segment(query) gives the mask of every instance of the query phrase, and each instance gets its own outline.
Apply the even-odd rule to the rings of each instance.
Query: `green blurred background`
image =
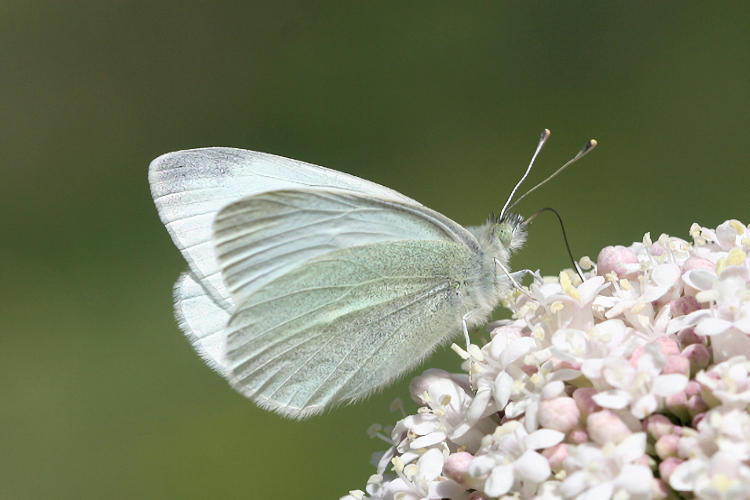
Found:
[[[156,216],[146,182],[147,162],[164,152],[191,147],[225,145],[271,152],[349,172],[392,187],[463,223],[478,223],[499,207],[529,159],[542,127],[554,132],[533,176],[537,180],[569,158],[590,136],[599,139],[600,147],[580,164],[520,204],[522,214],[550,204],[564,214],[575,254],[595,256],[602,245],[639,240],[645,231],[685,236],[693,220],[712,227],[728,218],[748,218],[747,119],[750,90],[749,27],[745,3],[659,2],[237,2],[35,2],[5,1],[0,6],[0,206],[2,210],[0,380],[0,498],[335,498],[366,484],[371,453],[385,447],[364,433],[370,424],[396,421],[387,408],[396,395],[408,400],[407,379],[356,406],[340,408],[305,422],[288,421],[259,409],[234,392],[193,353],[172,319],[171,286],[185,264]],[[554,274],[567,263],[557,225],[551,217],[535,221],[528,245],[512,264]],[[458,358],[447,348],[429,360],[429,365],[457,370]]]

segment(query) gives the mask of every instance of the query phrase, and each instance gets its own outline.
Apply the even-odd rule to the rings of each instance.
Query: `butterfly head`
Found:
[[[527,234],[525,221],[523,217],[514,213],[507,213],[500,218],[495,218],[492,228],[493,235],[502,245],[505,248],[511,252],[513,252],[521,248],[525,244]]]

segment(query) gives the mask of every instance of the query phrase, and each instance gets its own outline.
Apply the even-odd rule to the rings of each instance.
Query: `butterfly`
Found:
[[[189,266],[174,285],[174,306],[179,325],[199,355],[237,390],[260,406],[296,420],[317,414],[334,404],[357,401],[393,381],[463,330],[468,344],[468,329],[485,323],[503,295],[515,281],[508,268],[509,259],[525,242],[527,221],[506,209],[549,134],[545,129],[531,163],[500,213],[479,226],[465,227],[397,191],[345,173],[270,154],[233,148],[213,147],[172,152],[154,159],[149,166],[149,184],[160,218]],[[583,151],[549,178],[587,152]]]

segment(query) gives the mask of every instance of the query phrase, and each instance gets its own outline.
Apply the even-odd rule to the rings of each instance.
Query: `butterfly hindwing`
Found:
[[[228,325],[227,356],[232,386],[261,405],[290,417],[299,418],[320,412],[331,404],[359,399],[391,381],[420,362],[438,345],[459,331],[462,315],[467,312],[459,285],[475,278],[476,257],[464,246],[454,242],[429,240],[410,240],[376,243],[343,249],[315,258],[295,268],[247,296],[238,306]]]

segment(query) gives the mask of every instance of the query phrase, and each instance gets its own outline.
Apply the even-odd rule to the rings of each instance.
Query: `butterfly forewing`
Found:
[[[161,219],[176,245],[187,261],[194,275],[215,301],[231,306],[220,274],[212,240],[212,224],[216,215],[223,207],[241,198],[262,192],[290,188],[332,188],[381,197],[419,206],[419,203],[386,187],[351,175],[303,162],[265,153],[232,148],[216,147],[180,151],[162,155],[151,162],[149,169],[149,182],[153,198]]]

